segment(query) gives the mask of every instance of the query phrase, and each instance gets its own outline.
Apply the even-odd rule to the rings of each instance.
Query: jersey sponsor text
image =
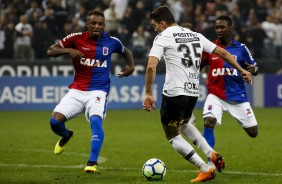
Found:
[[[197,37],[193,37],[195,38],[176,38],[175,41],[177,43],[187,43],[195,41],[199,41],[199,38]]]
[[[184,85],[184,92],[186,93],[199,94],[199,84],[194,83],[190,82],[185,82]]]
[[[193,33],[173,33],[173,36],[176,37],[197,37],[197,34]]]
[[[64,38],[63,37],[63,41],[66,41],[66,39],[70,38],[76,35],[82,35],[82,32],[78,32],[80,33],[73,33],[69,35]]]
[[[195,79],[199,79],[199,74],[195,73],[193,73],[189,72],[189,78]]]
[[[81,58],[80,61],[81,64],[83,65],[95,67],[107,67],[107,63],[106,61],[102,61],[88,58]]]
[[[212,70],[212,76],[222,76],[227,75],[238,76],[238,71],[236,69],[232,68],[216,68]]]

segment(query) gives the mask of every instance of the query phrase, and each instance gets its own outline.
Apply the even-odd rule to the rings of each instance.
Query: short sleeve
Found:
[[[203,44],[203,51],[204,51],[211,54],[217,46],[217,45],[212,42],[202,35],[203,34],[198,33],[201,40]]]
[[[162,38],[158,35],[154,40],[153,45],[149,54],[149,56],[153,56],[158,58],[158,60],[161,60],[161,56],[162,57],[164,52],[164,48],[165,46]]]
[[[69,35],[68,35],[62,39],[58,42],[61,47],[66,48],[74,48],[75,44],[76,41],[78,37],[77,35],[81,35],[83,33],[73,33]]]
[[[244,62],[246,62],[252,65],[257,65],[251,53],[248,48],[245,44],[241,44],[243,50],[242,54]]]
[[[117,38],[115,37],[110,37],[115,40],[115,41],[114,45],[115,43],[115,48],[114,52],[122,54],[124,52],[125,48],[121,41]]]

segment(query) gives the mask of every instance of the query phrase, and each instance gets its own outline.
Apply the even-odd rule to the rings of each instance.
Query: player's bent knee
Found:
[[[168,141],[179,135],[180,135],[180,127],[171,127],[167,125],[163,125],[163,127],[165,134],[166,138]]]
[[[214,128],[216,124],[216,119],[211,117],[208,117],[204,118],[204,127],[209,128]]]
[[[179,135],[180,134],[178,134],[171,132],[165,132],[166,139],[169,141],[175,137]]]
[[[54,131],[56,128],[61,126],[62,122],[59,121],[54,118],[50,118],[50,125],[52,130]]]
[[[59,124],[60,123],[62,122],[60,122],[54,118],[50,118],[50,124],[51,126],[55,126]]]
[[[253,138],[257,137],[258,133],[258,129],[257,126],[253,126],[255,127],[245,128],[245,130],[248,134],[249,136]]]
[[[62,123],[66,122],[67,120],[67,118],[62,114],[58,112],[53,112],[52,117],[54,119]]]

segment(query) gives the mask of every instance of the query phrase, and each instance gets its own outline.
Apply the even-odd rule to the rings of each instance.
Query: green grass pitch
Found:
[[[161,159],[166,164],[167,172],[164,180],[156,183],[179,184],[189,183],[197,174],[197,169],[178,154],[165,139],[161,126],[159,114],[159,109],[150,114],[142,110],[109,110],[106,119],[103,124],[105,135],[104,144],[100,155],[99,164],[101,174],[97,175],[83,172],[84,167],[88,159],[91,135],[89,126],[83,115],[68,122],[66,126],[74,131],[74,137],[69,143],[65,152],[58,156],[53,154],[54,145],[59,138],[50,130],[49,119],[52,111],[0,112],[0,183],[47,183],[84,183],[151,183],[142,176],[141,169],[146,160],[155,157]],[[231,116],[225,112],[223,119],[223,125],[216,127],[216,150],[223,154],[226,162],[226,167],[223,173],[218,173],[215,179],[210,183],[227,184],[240,183],[257,184],[264,184],[269,183],[274,184],[282,183],[282,112],[282,108],[269,108],[265,109],[257,108],[254,109],[259,125],[259,134],[257,138],[250,138]],[[195,114],[197,118],[197,127],[202,133],[203,122],[201,116],[202,109],[195,109]],[[196,150],[204,159],[204,155],[196,148]]]

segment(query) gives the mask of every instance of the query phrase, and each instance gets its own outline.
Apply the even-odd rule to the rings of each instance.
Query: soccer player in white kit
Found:
[[[198,98],[199,92],[199,74],[202,52],[204,51],[216,54],[223,58],[232,65],[240,72],[244,79],[250,83],[252,82],[251,74],[247,71],[240,67],[229,53],[208,40],[201,34],[179,26],[176,23],[173,15],[167,6],[161,6],[154,10],[150,15],[151,22],[155,29],[159,33],[154,40],[152,48],[150,52],[146,72],[146,82],[145,96],[143,102],[143,109],[150,112],[155,108],[155,104],[152,94],[152,86],[155,78],[157,63],[164,57],[166,68],[165,82],[163,88],[162,102],[160,112],[162,125],[167,139],[175,150],[181,154],[184,158],[200,169],[199,173],[197,177],[190,182],[201,182],[213,179],[215,175],[214,169],[204,162],[200,156],[195,151],[191,145],[181,136],[180,131],[181,127],[188,123]],[[198,130],[192,125],[188,124],[182,132],[186,136],[206,154],[214,163],[220,172],[224,167],[224,161],[221,155],[211,148]]]

